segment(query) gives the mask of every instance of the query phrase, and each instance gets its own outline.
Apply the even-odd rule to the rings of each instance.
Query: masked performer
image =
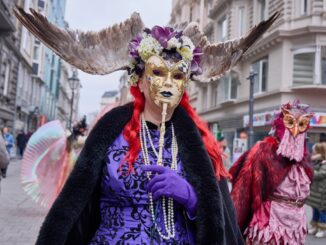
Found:
[[[82,70],[94,74],[107,74],[117,70],[128,69],[130,74],[130,92],[135,97],[132,103],[113,109],[99,120],[88,137],[74,169],[60,195],[48,214],[39,234],[37,244],[195,244],[232,244],[242,244],[243,240],[236,223],[234,210],[228,191],[226,180],[228,174],[223,166],[217,143],[205,124],[199,118],[189,103],[185,88],[191,76],[195,79],[206,82],[219,77],[240,59],[242,55],[253,43],[273,22],[277,16],[273,16],[256,27],[245,38],[218,44],[210,44],[205,36],[199,32],[198,24],[191,23],[182,33],[171,28],[154,27],[143,31],[143,25],[139,15],[135,14],[125,22],[97,33],[84,33],[58,29],[33,10],[31,16],[21,10],[16,8],[16,16],[29,30],[50,47],[61,57]]]
[[[307,232],[306,223],[306,214],[303,206],[305,201],[309,194],[310,185],[313,173],[311,168],[310,161],[306,148],[306,133],[309,128],[310,120],[312,115],[309,111],[308,106],[295,103],[282,105],[281,112],[274,121],[272,131],[274,136],[268,136],[264,140],[257,143],[248,151],[242,155],[230,170],[233,177],[233,187],[231,195],[236,209],[239,225],[245,236],[248,244],[304,244],[305,238]]]
[[[33,134],[27,144],[22,161],[21,170],[21,180],[23,188],[29,196],[43,207],[47,208],[51,207],[54,201],[60,193],[65,182],[74,167],[78,155],[82,146],[78,143],[79,139],[87,128],[86,122],[86,118],[84,118],[73,126],[72,133],[67,137],[64,129],[60,121],[57,120],[46,123]]]

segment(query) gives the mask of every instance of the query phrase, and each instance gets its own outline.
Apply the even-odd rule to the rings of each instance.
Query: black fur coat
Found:
[[[50,210],[41,228],[36,245],[88,244],[98,227],[100,222],[99,198],[102,169],[105,163],[105,157],[108,147],[119,135],[132,116],[133,104],[128,104],[112,110],[102,117],[91,132],[73,170],[62,191]],[[231,245],[243,244],[242,236],[237,224],[234,209],[225,179],[216,182],[211,161],[201,139],[199,131],[185,110],[179,106],[175,111],[172,118],[176,134],[180,157],[186,173],[188,182],[192,184],[198,196],[197,217],[195,223],[196,244],[208,245],[212,244]]]

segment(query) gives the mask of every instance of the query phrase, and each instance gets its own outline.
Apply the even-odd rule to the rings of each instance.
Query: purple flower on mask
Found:
[[[135,58],[139,57],[138,48],[142,39],[142,36],[141,35],[137,35],[134,39],[130,41],[129,46],[129,51],[130,51],[129,53],[131,57]]]
[[[176,36],[177,32],[174,31],[173,28],[169,27],[163,27],[165,28],[158,26],[154,26],[151,31],[151,36],[154,38],[161,44],[163,48],[167,48],[167,43],[172,37]]]
[[[201,61],[201,57],[203,54],[202,49],[200,47],[196,47],[193,52],[193,60],[192,58],[190,69],[192,74],[198,75],[202,73],[202,69],[200,65]]]

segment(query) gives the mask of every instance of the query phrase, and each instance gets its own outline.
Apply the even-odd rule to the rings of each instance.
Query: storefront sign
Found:
[[[313,117],[311,118],[310,125],[313,127],[326,127],[326,113],[314,113]]]
[[[254,127],[261,126],[271,125],[273,121],[274,117],[274,112],[265,112],[261,113],[257,113],[253,115],[253,125]],[[244,127],[248,127],[249,125],[249,115],[245,115],[243,118],[244,123]]]

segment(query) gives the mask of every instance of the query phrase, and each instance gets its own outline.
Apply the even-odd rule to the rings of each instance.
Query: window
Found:
[[[212,0],[207,0],[207,7],[208,11],[210,11],[212,7]]]
[[[262,59],[253,64],[252,63],[252,67],[253,71],[257,73],[256,77],[255,75],[254,88],[254,92],[255,94],[259,93],[264,92],[267,90],[267,84],[268,66],[268,62],[267,58],[263,59]]]
[[[301,15],[307,15],[308,13],[308,0],[301,0]]]
[[[245,7],[241,6],[243,7],[239,7],[238,12],[238,36],[243,36],[245,31]]]
[[[237,73],[233,72],[227,74],[220,79],[219,82],[217,90],[217,101],[220,103],[227,101],[232,100],[237,98],[237,89],[239,82]]]
[[[45,5],[45,4],[44,0],[38,0],[38,7],[42,9],[44,9]]]
[[[207,87],[203,87],[202,100],[202,109],[207,109]]]
[[[7,96],[8,95],[10,91],[9,91],[10,86],[9,82],[10,84],[10,64],[8,63],[4,63],[4,82],[3,95]]]
[[[34,62],[33,61],[32,68],[32,74],[34,75],[38,75],[39,69],[39,64]]]
[[[39,51],[40,47],[38,46],[34,46],[33,55],[33,59],[36,61],[38,61],[39,57]]]
[[[310,85],[314,83],[314,79],[315,59],[315,50],[313,49],[303,49],[294,54],[293,59],[293,85],[295,86],[306,85]]]
[[[225,17],[221,19],[218,23],[218,40],[222,42],[227,40],[228,29],[227,22],[227,18],[225,15]]]
[[[218,84],[216,83],[212,83],[211,86],[212,86],[212,90],[211,103],[212,107],[214,107],[218,105]]]
[[[257,7],[259,15],[259,16],[258,20],[260,21],[265,20],[267,16],[266,11],[266,0],[257,0],[257,4],[258,8]]]
[[[189,20],[189,22],[192,22],[193,18],[193,9],[191,5],[190,9]]]
[[[322,58],[322,84],[325,85],[326,85],[326,58]]]

